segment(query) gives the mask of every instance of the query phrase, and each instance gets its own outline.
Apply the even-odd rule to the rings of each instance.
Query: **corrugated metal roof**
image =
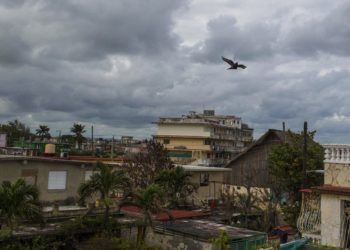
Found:
[[[229,162],[226,166],[227,167],[229,167],[229,165],[244,155],[248,152],[253,148],[256,146],[257,146],[264,142],[267,137],[271,134],[275,134],[281,141],[282,143],[285,139],[285,132],[284,132],[280,130],[272,129],[270,129],[256,141],[252,144],[246,149],[243,152],[239,154]]]
[[[191,218],[206,217],[212,214],[211,213],[210,211],[186,210],[182,210],[172,209],[174,210],[169,210],[169,212],[173,217],[173,219],[183,219],[187,218],[187,219]],[[131,216],[139,217],[143,217],[142,211],[141,209],[135,206],[122,206],[121,211]],[[153,217],[155,220],[162,221],[166,221],[170,220],[169,216],[167,213],[163,212],[162,213],[154,214]]]
[[[208,240],[219,236],[221,230],[225,230],[231,240],[240,240],[250,238],[257,236],[262,236],[267,235],[263,232],[261,232],[240,228],[234,227],[227,225],[217,223],[207,220],[177,220],[170,223],[164,224],[164,229],[172,232],[176,232],[182,234],[187,235],[205,240]]]

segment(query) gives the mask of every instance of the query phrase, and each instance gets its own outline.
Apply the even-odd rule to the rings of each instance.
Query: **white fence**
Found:
[[[325,150],[325,157],[324,162],[329,163],[350,163],[350,145],[348,144],[325,144],[321,146],[323,146]]]

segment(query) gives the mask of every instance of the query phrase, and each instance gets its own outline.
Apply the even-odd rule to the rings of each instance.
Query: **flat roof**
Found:
[[[220,234],[220,230],[226,231],[231,241],[240,240],[247,238],[250,238],[258,236],[266,236],[266,233],[240,228],[234,227],[227,225],[217,223],[207,220],[187,220],[183,219],[181,220],[171,221],[163,225],[164,229],[171,232],[178,233],[184,235],[189,235],[193,237],[201,239],[206,241],[212,238],[217,238]]]
[[[180,165],[176,164],[176,166],[180,166],[180,167],[184,168],[185,171],[192,172],[226,172],[230,172],[232,171],[231,168],[212,167],[203,166],[193,165]]]
[[[94,160],[69,159],[53,157],[40,157],[11,155],[0,155],[0,162],[3,161],[19,161],[23,160],[32,161],[53,162],[63,163],[74,164],[90,164],[92,165],[96,163],[99,159]],[[102,162],[108,165],[119,166],[122,164],[120,162],[116,162],[108,161],[101,159]]]

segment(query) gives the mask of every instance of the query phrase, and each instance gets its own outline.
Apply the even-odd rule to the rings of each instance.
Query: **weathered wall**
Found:
[[[321,228],[322,244],[325,245],[338,247],[340,246],[341,222],[342,213],[341,204],[342,206],[341,200],[349,199],[349,197],[344,197],[332,195],[322,194],[321,199]]]
[[[158,124],[158,128],[157,135],[170,135],[191,136],[202,136],[209,137],[210,135],[210,129],[208,126],[199,124]]]
[[[208,186],[200,186],[200,178],[201,174],[203,174],[206,172],[190,172],[191,176],[191,182],[196,183],[198,186],[197,192],[193,195],[195,196],[194,201],[195,204],[199,204],[201,202],[197,199],[203,200],[214,199],[218,199],[220,196],[224,179],[224,175],[229,173],[225,172],[207,172],[209,175],[209,182]]]
[[[169,138],[170,142],[169,144],[164,144],[164,146],[168,149],[173,149],[180,146],[184,146],[188,149],[203,150],[210,150],[210,146],[208,145],[204,145],[204,139],[202,138]],[[164,142],[162,141],[161,141],[162,143]]]
[[[83,167],[81,164],[76,164],[68,163],[43,161],[43,162],[38,161],[20,160],[14,160],[12,161],[0,161],[0,182],[7,180],[12,182],[17,180],[19,178],[23,177],[23,170],[32,171],[36,171],[36,186],[38,187],[40,194],[40,200],[45,201],[50,201],[63,200],[69,197],[77,197],[77,191],[79,186],[85,179],[85,171],[93,169],[86,166]],[[48,190],[48,181],[49,171],[67,171],[66,189],[60,190]]]
[[[350,187],[350,168],[348,164],[330,163],[325,163],[324,166],[325,172],[324,176],[324,180],[325,184],[328,184],[334,186]]]

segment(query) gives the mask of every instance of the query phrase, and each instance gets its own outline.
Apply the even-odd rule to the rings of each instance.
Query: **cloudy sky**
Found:
[[[58,129],[67,134],[73,122],[80,122],[89,127],[94,124],[97,136],[110,136],[133,135],[138,138],[145,138],[156,132],[156,127],[150,123],[160,116],[179,116],[191,110],[215,109],[217,113],[238,115],[254,129],[256,138],[269,128],[280,128],[283,120],[290,129],[301,130],[304,120],[309,121],[309,128],[318,130],[318,139],[324,143],[350,143],[350,1],[298,0],[289,1],[271,0],[260,1],[246,0],[28,0],[0,0],[0,122],[18,119],[34,129],[40,124],[49,124],[53,135]],[[221,60],[221,56],[234,57],[249,67],[245,70],[229,71]]]

